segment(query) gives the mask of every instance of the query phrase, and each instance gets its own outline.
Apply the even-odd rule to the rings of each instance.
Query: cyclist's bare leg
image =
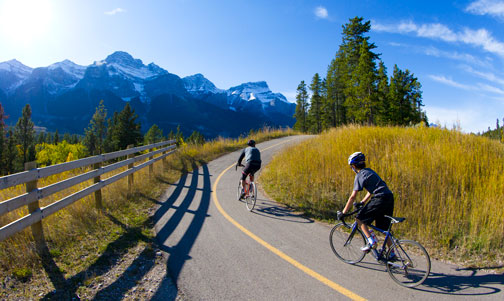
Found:
[[[365,234],[366,238],[369,238],[371,235],[368,228],[366,224],[362,223],[359,219],[356,218],[356,222],[357,220],[358,225],[364,234]]]

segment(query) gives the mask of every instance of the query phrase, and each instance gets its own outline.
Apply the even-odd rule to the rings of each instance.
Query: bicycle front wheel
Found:
[[[387,265],[387,270],[391,278],[400,285],[407,287],[414,287],[422,284],[429,275],[431,266],[430,258],[424,247],[418,242],[410,240],[401,240],[395,242],[394,246],[388,250],[387,255],[388,260]]]
[[[249,193],[247,197],[246,198],[246,206],[249,211],[252,211],[255,206],[257,197],[257,190],[256,186],[254,182],[251,182],[249,188]]]
[[[351,226],[340,223],[333,227],[330,233],[330,245],[332,250],[337,257],[341,260],[345,262],[350,264],[354,264],[360,262],[364,258],[366,254],[360,248],[366,245],[366,241],[362,232],[358,229],[354,229],[353,230]]]

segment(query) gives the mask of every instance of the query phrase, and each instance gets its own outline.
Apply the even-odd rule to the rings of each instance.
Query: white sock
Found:
[[[368,239],[368,243],[371,245],[375,244],[376,242],[371,235],[370,237],[366,238]]]

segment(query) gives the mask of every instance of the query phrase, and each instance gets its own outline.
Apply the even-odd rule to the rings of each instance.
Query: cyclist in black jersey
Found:
[[[383,215],[393,216],[394,198],[393,194],[389,189],[385,182],[380,178],[376,172],[369,168],[366,168],[365,155],[360,152],[355,152],[348,158],[348,163],[352,169],[356,174],[354,181],[354,188],[342,213],[349,211],[356,197],[358,191],[367,190],[367,194],[360,203],[365,205],[360,212],[356,215],[356,219],[362,231],[368,239],[368,244],[361,249],[366,252],[373,248],[378,244],[371,234],[367,226],[374,221],[377,228],[387,230],[391,221]],[[386,244],[390,244],[389,240]],[[366,204],[369,199],[370,201]]]
[[[241,176],[242,183],[242,187],[245,187],[246,183],[246,178],[250,173],[251,181],[253,181],[255,172],[257,172],[261,167],[261,155],[259,150],[255,146],[255,140],[249,140],[247,144],[248,146],[242,152],[239,157],[237,165],[242,167],[242,160],[245,159],[245,165],[242,171],[242,178]],[[245,193],[242,191],[241,199]]]

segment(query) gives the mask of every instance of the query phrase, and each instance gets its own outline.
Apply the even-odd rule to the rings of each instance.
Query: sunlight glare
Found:
[[[49,0],[0,0],[0,36],[8,42],[19,43],[27,45],[39,39],[43,39],[48,34],[52,18],[52,6]]]

